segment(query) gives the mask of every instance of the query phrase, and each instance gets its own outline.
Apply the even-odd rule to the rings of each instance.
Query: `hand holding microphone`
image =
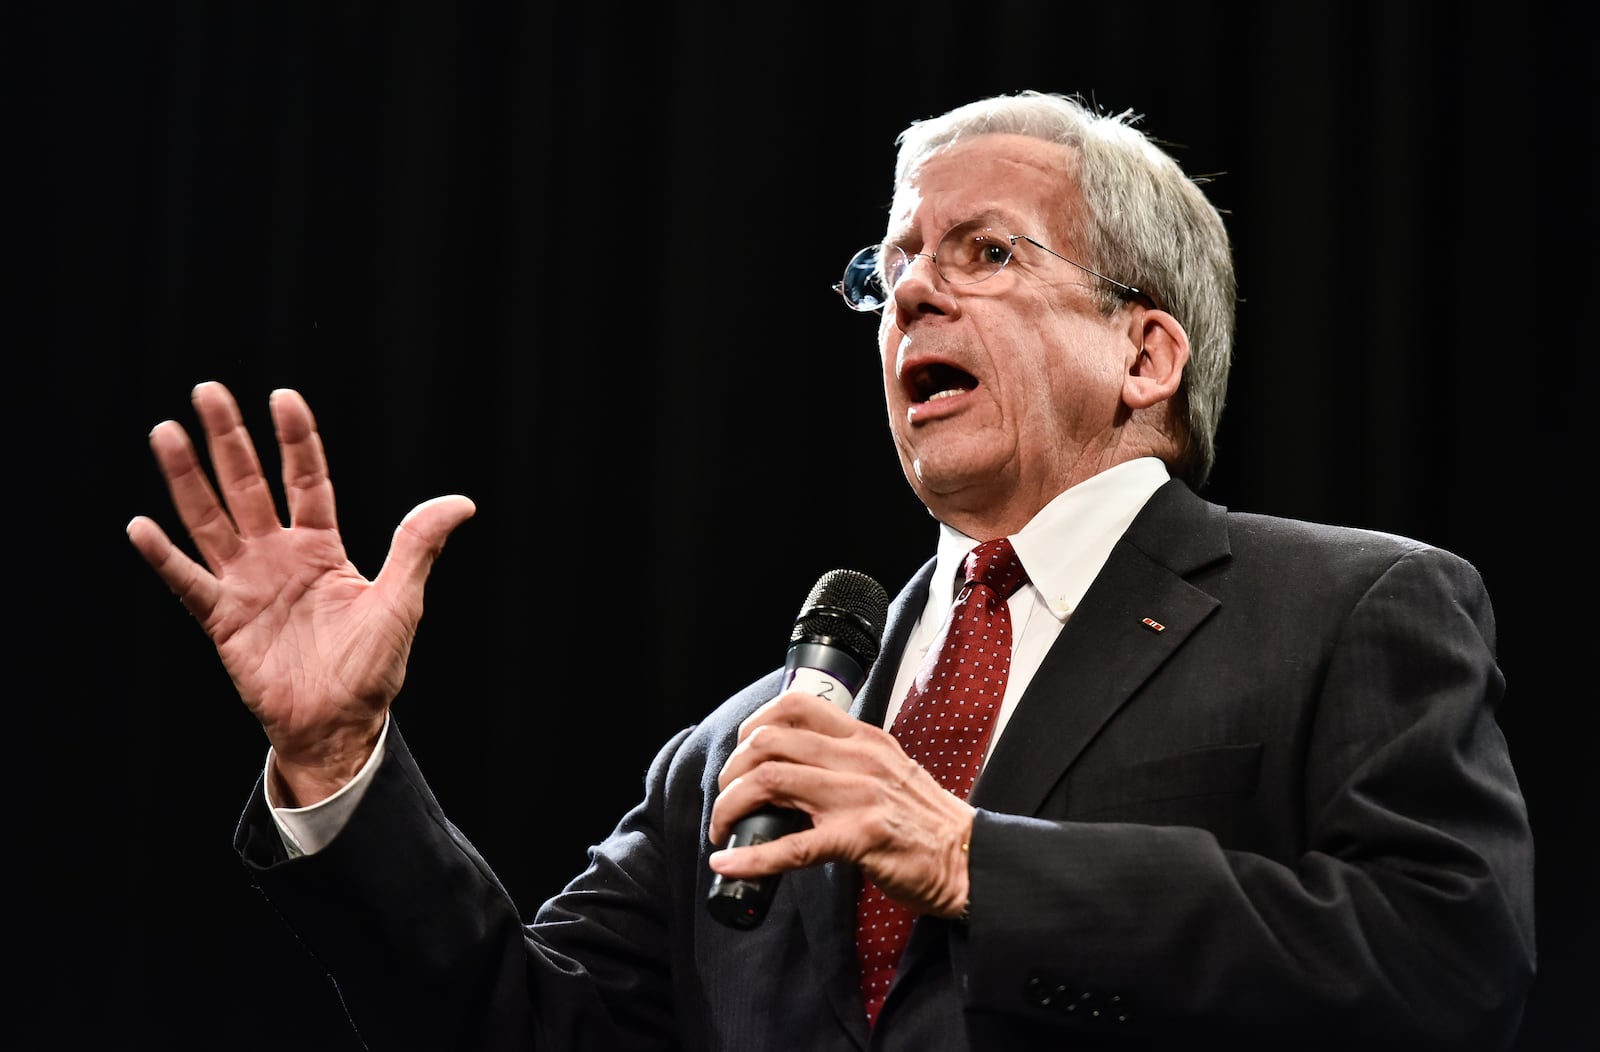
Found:
[[[823,697],[847,712],[879,651],[887,613],[888,595],[875,580],[858,572],[840,569],[825,573],[815,584],[802,607],[791,634],[782,689],[800,689]],[[725,878],[719,874],[714,877],[707,898],[707,909],[718,921],[738,929],[751,929],[763,922],[779,882],[780,874],[744,879]],[[766,806],[738,821],[726,846],[736,847],[762,843],[805,827],[810,820],[802,811]]]

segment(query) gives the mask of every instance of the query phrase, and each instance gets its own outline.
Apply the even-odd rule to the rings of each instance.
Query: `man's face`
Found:
[[[980,217],[988,227],[1033,238],[1065,256],[1079,258],[1068,236],[1077,197],[1066,192],[1072,155],[1067,147],[1011,134],[969,138],[932,155],[897,193],[891,211],[887,238],[915,257],[884,308],[879,337],[891,430],[907,479],[934,515],[964,531],[1013,531],[1062,490],[1126,457],[1119,448],[1123,380],[1140,350],[1123,311],[1107,319],[1096,310],[1096,278],[1020,239],[1011,260],[999,273],[975,285],[946,282],[927,257],[950,228]]]

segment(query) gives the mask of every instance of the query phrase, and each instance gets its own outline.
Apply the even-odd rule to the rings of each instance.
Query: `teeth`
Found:
[[[941,399],[955,396],[966,393],[964,389],[958,388],[953,389],[948,389],[939,391],[929,396],[925,401],[930,402]]]

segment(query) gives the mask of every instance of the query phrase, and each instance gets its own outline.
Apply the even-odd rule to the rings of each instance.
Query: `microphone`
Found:
[[[839,568],[823,575],[812,588],[792,629],[781,691],[796,688],[821,696],[847,712],[880,649],[887,614],[888,596],[882,586],[872,578],[854,571]],[[723,924],[746,931],[759,925],[764,919],[776,891],[781,874],[749,879],[728,878],[715,874],[706,900],[709,913]],[[757,845],[809,826],[809,817],[802,811],[766,805],[736,822],[727,847]]]

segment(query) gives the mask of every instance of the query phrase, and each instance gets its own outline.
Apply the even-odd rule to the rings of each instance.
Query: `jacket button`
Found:
[[[1041,1007],[1048,1007],[1061,1001],[1066,993],[1066,988],[1042,977],[1033,977],[1026,982],[1025,995],[1033,1003]]]
[[[1064,1002],[1061,1007],[1064,1012],[1088,1019],[1099,1018],[1100,1012],[1097,996],[1093,993],[1087,991],[1079,994],[1075,999]]]
[[[1107,1000],[1107,1004],[1104,1013],[1104,1017],[1113,1023],[1125,1023],[1129,1021],[1128,1006],[1125,998],[1120,995],[1111,995]]]

